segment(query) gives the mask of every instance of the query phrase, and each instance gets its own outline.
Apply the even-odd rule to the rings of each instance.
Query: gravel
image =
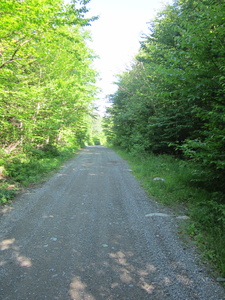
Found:
[[[206,265],[202,263],[193,244],[180,237],[179,231],[181,222],[187,222],[185,216],[178,216],[170,210],[149,199],[134,177],[126,162],[119,157],[110,149],[100,146],[86,147],[78,156],[64,165],[56,174],[38,188],[28,190],[18,196],[12,204],[2,208],[0,220],[0,299],[8,300],[42,300],[46,299],[77,300],[86,299],[90,300],[113,299],[133,300],[142,299],[159,299],[184,300],[188,299],[217,300],[225,299],[225,290],[210,274]]]

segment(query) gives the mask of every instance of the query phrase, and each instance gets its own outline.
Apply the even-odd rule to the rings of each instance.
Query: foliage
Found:
[[[225,187],[225,158],[224,154],[225,144],[225,104],[224,100],[225,84],[224,68],[225,60],[225,49],[224,45],[225,37],[224,23],[225,17],[225,5],[222,1],[206,0],[202,1],[186,0],[177,0],[171,5],[166,7],[151,23],[150,32],[141,43],[141,47],[132,68],[123,73],[118,79],[118,91],[110,97],[114,105],[110,112],[114,137],[112,142],[130,151],[144,152],[165,153],[187,158],[193,160],[196,164],[195,181],[213,191],[220,191],[224,193]],[[224,201],[224,196],[218,199],[219,202]]]
[[[79,144],[80,132],[84,130],[84,119],[90,110],[95,92],[94,84],[96,73],[91,67],[93,55],[86,45],[87,35],[82,27],[90,23],[90,20],[83,18],[85,7],[76,9],[76,3],[65,5],[59,0],[6,1],[2,0],[1,4],[0,33],[1,38],[0,89],[1,111],[1,145],[7,152],[11,152],[12,148],[30,145],[41,147],[47,144],[60,144],[61,135],[63,131],[73,127],[73,137]]]
[[[114,138],[115,136],[113,128],[113,121],[111,116],[109,115],[105,115],[103,119],[102,120],[102,129],[105,136],[106,143],[111,145],[115,142]],[[108,110],[109,112],[109,109]]]
[[[44,149],[40,150],[36,150],[31,148],[24,153],[21,153],[14,156],[8,154],[4,161],[4,175],[0,182],[0,204],[4,204],[13,198],[22,188],[32,184],[36,184],[42,181],[48,177],[51,172],[57,170],[62,164],[66,160],[74,156],[78,149],[74,147],[69,148],[59,149],[52,147],[48,146]]]
[[[15,196],[16,192],[15,188],[13,188],[8,185],[4,183],[1,183],[0,186],[0,205],[3,204],[7,203],[10,200]]]
[[[102,116],[95,112],[90,118],[89,116],[90,124],[90,128],[88,132],[88,144],[91,145],[103,145],[105,142],[105,135],[103,131],[102,124]]]

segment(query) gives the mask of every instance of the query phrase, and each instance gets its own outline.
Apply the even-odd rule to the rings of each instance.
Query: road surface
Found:
[[[225,293],[223,288],[207,274],[207,270],[199,263],[199,259],[193,246],[184,243],[178,233],[180,220],[173,216],[170,211],[148,198],[133,176],[126,163],[111,150],[101,146],[88,147],[81,151],[76,158],[66,163],[59,171],[40,187],[26,192],[19,196],[11,206],[3,207],[0,222],[0,231],[1,235],[0,246],[0,299],[9,300],[72,300],[110,300],[119,299],[123,300],[160,299],[182,300],[199,299],[206,300],[213,299],[217,300],[225,299]]]

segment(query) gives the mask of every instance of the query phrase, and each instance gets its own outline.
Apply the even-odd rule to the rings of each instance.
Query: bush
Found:
[[[0,204],[3,204],[7,202],[15,196],[16,192],[15,190],[12,190],[8,188],[0,187]]]
[[[47,157],[49,158],[51,157],[55,157],[60,156],[60,152],[56,146],[47,144],[37,148],[31,147],[27,147],[25,150],[28,156],[37,158],[39,159]]]

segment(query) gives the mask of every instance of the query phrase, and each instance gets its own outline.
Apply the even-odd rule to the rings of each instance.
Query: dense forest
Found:
[[[1,147],[9,152],[14,148],[19,146],[26,147],[42,147],[47,144],[53,145],[59,143],[79,141],[85,133],[84,119],[90,110],[94,92],[95,72],[91,67],[92,57],[91,51],[87,48],[85,32],[81,29],[92,21],[84,18],[85,6],[78,8],[74,4],[65,6],[61,0],[47,0],[43,1],[33,0],[22,1],[8,0],[1,3],[0,33],[1,39],[0,89],[1,97]],[[85,3],[88,1],[80,1]]]
[[[176,170],[177,194],[192,187],[191,193],[184,195],[180,195],[179,200],[191,209],[190,213],[195,220],[191,232],[197,236],[219,268],[225,275],[225,234],[225,89],[225,2],[220,0],[175,0],[172,5],[166,6],[149,25],[149,33],[143,37],[140,43],[140,49],[130,68],[118,76],[117,83],[118,88],[115,94],[109,96],[112,107],[108,109],[108,113],[104,120],[104,130],[107,135],[108,142],[126,150],[133,157],[137,156],[136,162],[138,171],[142,166],[146,177],[145,184],[151,191],[153,184],[148,174],[153,174],[151,169],[145,170],[148,164],[152,167],[147,157],[151,160],[156,160],[150,155],[169,157],[174,159],[174,166]],[[168,175],[168,182],[159,188],[168,194],[161,197],[169,198],[172,190],[169,186],[171,179]],[[178,159],[180,163],[180,169],[176,168],[175,163]],[[160,164],[166,168],[166,164]],[[162,167],[158,164],[158,170]]]
[[[87,46],[90,39],[87,28],[97,17],[85,18],[88,0],[72,1],[69,5],[60,0],[2,0],[0,4],[0,126],[0,177],[13,178],[17,181],[22,181],[26,177],[32,176],[31,170],[41,166],[40,158],[59,155],[63,150],[78,147],[91,139],[93,119],[93,102],[96,92],[95,80],[97,75],[92,66],[94,55],[93,51]],[[24,164],[27,168],[23,174]]]
[[[149,35],[145,36],[141,43],[140,50],[131,69],[123,73],[118,79],[118,91],[110,97],[114,107],[109,110],[109,115],[105,120],[105,129],[108,134],[108,139],[130,151],[153,152],[159,154],[165,153],[194,160],[199,168],[199,180],[212,190],[218,192],[225,192],[225,103],[225,3],[221,1],[205,0],[201,1],[189,0],[179,0],[160,13],[155,20],[151,22]],[[224,201],[224,197],[221,193],[220,202]]]

